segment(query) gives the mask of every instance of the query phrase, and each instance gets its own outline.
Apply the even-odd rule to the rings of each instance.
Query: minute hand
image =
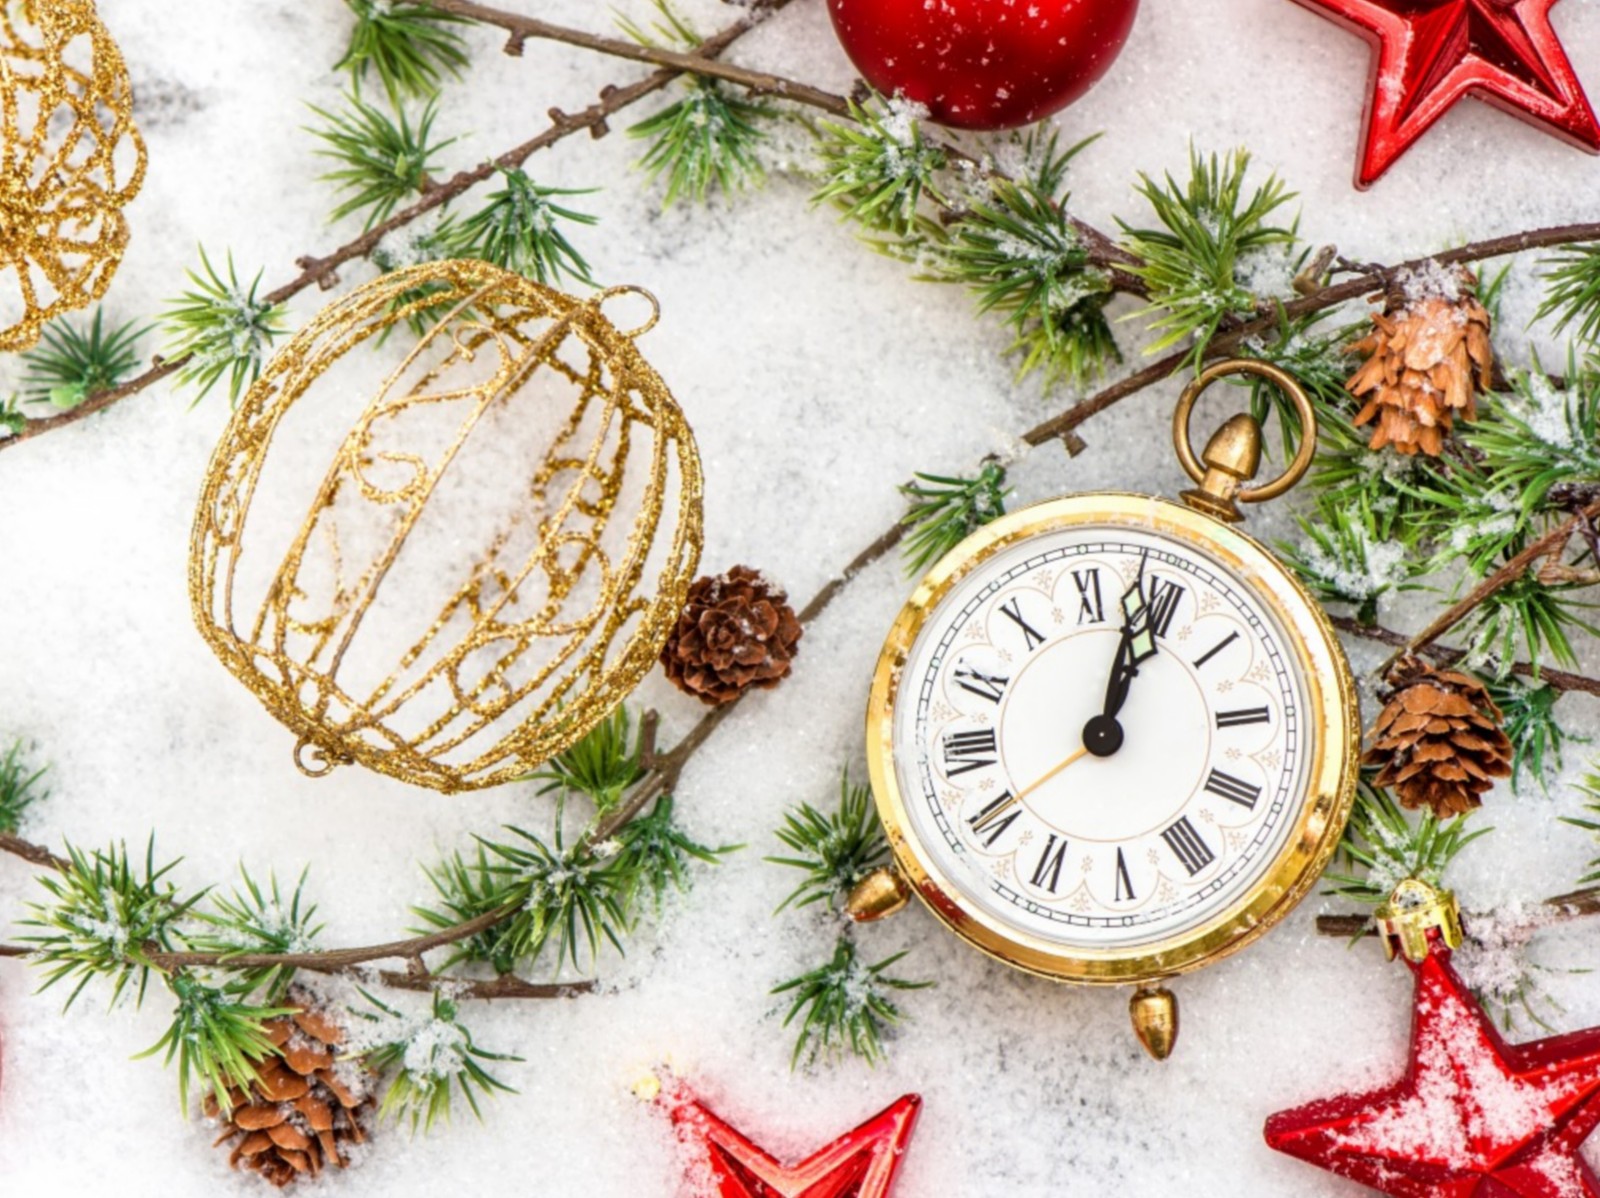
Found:
[[[1140,665],[1157,653],[1157,647],[1149,625],[1149,614],[1141,585],[1137,581],[1123,596],[1122,602],[1125,618],[1121,637],[1107,689],[1103,713],[1106,718],[1116,718],[1127,698],[1133,678],[1137,675]]]

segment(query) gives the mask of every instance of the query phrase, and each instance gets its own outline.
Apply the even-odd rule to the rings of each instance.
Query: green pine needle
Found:
[[[168,1066],[177,1057],[180,1106],[187,1113],[191,1085],[198,1082],[204,1091],[210,1093],[225,1112],[231,1110],[230,1089],[249,1092],[259,1076],[258,1063],[281,1054],[264,1029],[265,1021],[294,1013],[291,1008],[254,1005],[241,1001],[234,992],[209,987],[179,972],[168,981],[179,1002],[172,1023],[158,1042],[134,1058],[141,1059],[165,1051],[163,1062]]]
[[[305,871],[286,902],[273,873],[265,890],[242,865],[240,869],[242,885],[234,887],[231,896],[212,893],[213,911],[195,911],[200,926],[187,932],[185,938],[193,950],[223,954],[219,965],[230,970],[229,958],[242,954],[300,954],[315,951],[317,938],[325,925],[314,923],[317,907],[304,900]],[[290,966],[237,967],[238,986],[243,993],[263,992],[268,1003],[283,1000],[297,971]]]
[[[363,211],[367,230],[390,217],[401,202],[427,191],[436,155],[458,139],[434,142],[431,135],[436,114],[436,99],[428,99],[415,125],[401,105],[394,105],[392,115],[364,101],[357,92],[344,97],[348,111],[336,114],[312,105],[311,110],[323,119],[324,125],[307,129],[324,144],[316,153],[338,164],[319,178],[334,184],[337,192],[345,196],[330,215],[333,221]]]
[[[141,873],[122,844],[87,854],[68,843],[66,868],[36,878],[50,896],[49,902],[27,904],[31,916],[22,925],[42,929],[22,939],[35,946],[30,959],[46,971],[40,991],[72,978],[77,981],[64,1006],[70,1007],[90,981],[101,976],[112,981],[112,1004],[116,1003],[132,980],[138,979],[137,998],[142,1001],[153,965],[149,953],[173,949],[174,925],[202,896],[198,894],[182,900],[166,876],[179,862],[154,867],[153,837],[149,843]]]
[[[14,394],[0,399],[0,440],[7,436],[18,436],[25,430],[29,421],[20,409],[20,397]]]
[[[984,465],[977,477],[971,479],[918,473],[914,483],[901,486],[901,493],[909,500],[909,510],[900,522],[910,530],[903,551],[908,575],[920,574],[955,547],[974,531],[1005,514],[1007,496],[1005,468],[996,462]]]
[[[911,236],[918,227],[920,202],[926,197],[943,206],[944,201],[935,185],[936,176],[948,165],[945,151],[925,140],[911,106],[876,96],[865,106],[850,100],[850,121],[819,121],[820,186],[813,196],[813,203],[831,203],[842,210],[846,219],[867,229],[903,238]]]
[[[259,377],[266,353],[284,329],[285,308],[280,304],[269,304],[257,298],[261,275],[260,271],[247,289],[240,284],[230,250],[225,278],[214,268],[202,245],[200,249],[202,273],[187,272],[192,288],[170,304],[161,319],[168,338],[168,356],[190,358],[177,375],[179,382],[197,387],[195,402],[199,402],[220,380],[227,379],[230,403],[236,404],[243,389]]]
[[[1564,822],[1600,836],[1600,770],[1594,762],[1590,767],[1576,785],[1577,792],[1584,800],[1584,808],[1591,813],[1591,817],[1562,817]],[[1588,862],[1588,871],[1580,880],[1580,885],[1590,885],[1600,882],[1600,856]]]
[[[1268,223],[1276,212],[1295,197],[1273,173],[1246,198],[1245,182],[1251,160],[1243,148],[1224,157],[1204,157],[1191,147],[1189,181],[1181,185],[1168,173],[1163,184],[1142,174],[1138,190],[1152,206],[1162,228],[1136,228],[1120,221],[1128,249],[1140,262],[1128,269],[1145,282],[1150,294],[1150,305],[1129,317],[1155,316],[1150,328],[1161,334],[1146,351],[1153,354],[1192,339],[1193,360],[1198,368],[1210,341],[1226,318],[1251,316],[1270,295],[1259,294],[1249,272],[1258,265],[1275,266],[1286,279],[1297,238],[1296,223],[1286,226]]]
[[[97,308],[86,330],[62,319],[44,328],[41,344],[22,354],[24,393],[30,402],[49,404],[70,411],[101,392],[114,388],[139,365],[138,341],[148,329],[130,321],[107,332],[103,324],[104,308]]]
[[[1556,334],[1564,333],[1571,327],[1578,340],[1592,345],[1600,336],[1600,242],[1571,246],[1545,259],[1541,264],[1546,268],[1541,275],[1546,285],[1545,297],[1535,316],[1536,320],[1554,317]]]
[[[637,817],[622,828],[613,840],[595,846],[598,855],[609,860],[607,868],[622,895],[622,906],[632,916],[639,903],[647,897],[658,914],[665,898],[672,892],[687,892],[691,883],[688,865],[691,860],[716,865],[721,858],[744,847],[740,844],[711,848],[692,839],[674,824],[674,800],[672,795],[662,795],[649,814]]]
[[[679,197],[703,204],[713,189],[729,196],[760,185],[766,176],[759,155],[768,135],[763,125],[775,115],[775,109],[736,93],[729,85],[715,79],[690,76],[682,80],[683,97],[628,129],[630,136],[652,142],[640,163],[653,182],[664,175],[667,185],[662,207],[670,207]],[[619,23],[625,33],[644,46],[668,45],[693,50],[702,40],[691,24],[664,0],[653,0],[660,18],[647,28],[624,17]]]
[[[456,853],[437,868],[424,867],[424,872],[436,893],[436,906],[414,907],[412,912],[423,921],[423,927],[414,930],[421,932],[440,931],[500,911],[508,905],[504,875],[489,858],[487,850],[480,844],[474,857],[467,859]],[[453,943],[442,968],[446,970],[461,962],[481,962],[490,964],[498,974],[512,973],[517,967],[518,959],[506,935],[506,924],[500,923],[469,939]]]
[[[1563,764],[1563,748],[1569,738],[1583,744],[1586,738],[1574,737],[1559,723],[1554,710],[1561,693],[1545,684],[1531,685],[1514,676],[1499,682],[1488,682],[1488,690],[1504,716],[1504,731],[1514,747],[1512,788],[1520,793],[1525,770],[1545,789],[1547,766],[1560,770]]]
[[[1535,678],[1546,657],[1573,669],[1579,664],[1568,630],[1578,630],[1600,637],[1600,630],[1579,614],[1593,604],[1580,603],[1571,596],[1580,586],[1544,584],[1534,575],[1524,574],[1488,597],[1465,623],[1469,664],[1486,664],[1498,680],[1507,677],[1520,655],[1532,663]]]
[[[1377,624],[1379,599],[1392,591],[1416,589],[1410,580],[1415,567],[1415,556],[1404,527],[1396,527],[1375,513],[1372,502],[1364,495],[1352,504],[1319,501],[1311,514],[1295,516],[1303,537],[1298,544],[1280,543],[1279,550],[1311,592],[1324,603],[1348,605],[1356,609],[1356,620],[1366,627]]]
[[[776,836],[795,856],[767,857],[766,861],[804,871],[804,880],[779,904],[778,912],[790,906],[800,907],[842,899],[860,881],[889,858],[888,843],[868,786],[851,784],[847,767],[841,774],[838,806],[827,814],[805,802],[787,812]]]
[[[17,740],[0,760],[0,834],[17,834],[27,811],[34,804],[48,798],[48,791],[40,784],[49,767],[41,767],[35,770],[25,758],[22,742]]]
[[[410,1019],[364,990],[362,994],[381,1014],[363,1016],[386,1024],[377,1034],[385,1041],[365,1054],[366,1063],[381,1074],[396,1070],[379,1106],[379,1117],[409,1121],[412,1133],[431,1130],[439,1120],[451,1121],[454,1093],[458,1092],[481,1122],[480,1098],[516,1091],[489,1073],[482,1062],[520,1062],[522,1057],[488,1051],[476,1045],[469,1027],[461,1020],[458,1005],[440,993],[435,993],[429,1016]]]
[[[1076,386],[1095,377],[1121,356],[1103,311],[1112,289],[1108,275],[1088,265],[1089,255],[1068,215],[1068,196],[1059,190],[1068,162],[1095,139],[1091,138],[1058,153],[1053,134],[1040,150],[1028,151],[1037,161],[1034,176],[1018,182],[997,178],[990,182],[987,199],[971,201],[939,234],[930,236],[925,258],[931,279],[966,284],[976,295],[980,313],[1002,313],[1015,336],[1010,351],[1019,355],[1018,380],[1040,369],[1047,388],[1063,381]]]
[[[348,48],[334,69],[349,71],[356,82],[366,79],[369,68],[376,72],[393,103],[404,97],[420,98],[436,94],[445,74],[458,79],[469,62],[465,42],[454,27],[471,23],[467,18],[426,5],[385,0],[345,0],[356,17]]]
[[[585,191],[540,187],[521,169],[499,168],[506,181],[506,187],[489,195],[484,206],[459,223],[452,222],[441,231],[441,237],[452,256],[484,260],[542,283],[556,284],[565,276],[593,285],[588,263],[571,243],[560,225],[563,221],[586,226],[596,225],[598,218],[552,202],[552,197],[591,194],[592,189]]]
[[[1334,884],[1328,891],[1373,907],[1386,901],[1401,881],[1413,878],[1438,887],[1448,866],[1468,844],[1493,830],[1485,827],[1468,833],[1466,814],[1443,822],[1430,811],[1424,811],[1414,822],[1387,792],[1362,779],[1340,849],[1340,861],[1347,867],[1358,866],[1364,873],[1329,873],[1325,879]]]
[[[613,809],[629,789],[646,776],[642,761],[643,745],[641,735],[633,729],[630,714],[625,704],[620,704],[571,747],[549,760],[542,769],[526,776],[530,780],[543,783],[538,793],[543,794],[559,790],[565,793],[580,793],[591,799],[599,816]]]
[[[1485,406],[1480,419],[1463,430],[1460,440],[1488,464],[1489,486],[1497,493],[1516,500],[1510,506],[1526,524],[1544,507],[1551,488],[1562,483],[1589,483],[1600,481],[1600,375],[1584,369],[1574,356],[1569,356],[1567,385],[1558,387],[1541,368],[1512,371],[1512,393],[1495,395]]]
[[[791,1067],[837,1059],[847,1051],[874,1066],[885,1058],[884,1038],[888,1030],[902,1022],[902,1014],[890,993],[932,987],[933,981],[916,982],[890,976],[886,972],[907,955],[899,952],[876,964],[867,966],[858,959],[856,947],[848,937],[840,936],[831,960],[818,968],[773,988],[771,994],[794,996],[782,1025],[787,1028],[798,1023]]]

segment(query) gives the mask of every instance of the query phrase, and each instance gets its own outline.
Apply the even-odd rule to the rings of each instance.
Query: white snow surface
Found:
[[[912,1090],[927,1100],[897,1191],[899,1198],[1021,1198],[1100,1193],[1218,1198],[1355,1195],[1355,1187],[1264,1147],[1265,1116],[1317,1096],[1389,1082],[1403,1065],[1411,977],[1375,950],[1315,936],[1316,897],[1246,955],[1178,983],[1184,1030],[1172,1061],[1147,1061],[1128,1030],[1125,992],[1056,987],[980,958],[918,909],[859,937],[869,961],[909,947],[903,971],[941,984],[903,997],[909,1022],[878,1070],[857,1063],[793,1074],[770,986],[827,958],[832,935],[823,916],[771,915],[794,879],[763,860],[787,804],[831,801],[842,765],[862,769],[862,715],[876,650],[909,585],[896,561],[860,576],[806,636],[793,680],[742,705],[694,759],[679,788],[683,822],[702,841],[748,845],[632,941],[629,956],[602,958],[603,995],[552,1004],[506,1003],[466,1011],[479,1045],[526,1058],[498,1070],[517,1090],[425,1138],[389,1127],[353,1170],[322,1182],[316,1192],[407,1198],[464,1186],[479,1194],[615,1198],[675,1194],[672,1134],[629,1087],[667,1061],[734,1123],[781,1157],[803,1156]],[[212,657],[191,625],[184,573],[193,503],[228,406],[158,387],[92,420],[0,454],[0,737],[36,741],[55,793],[26,830],[36,841],[142,845],[152,828],[189,886],[227,880],[241,862],[291,881],[307,863],[330,945],[374,943],[400,935],[428,888],[419,866],[510,820],[542,828],[549,808],[526,787],[446,799],[351,768],[312,782],[291,765],[291,738]],[[804,601],[903,511],[895,487],[914,471],[965,472],[1072,397],[1013,383],[1003,332],[956,289],[930,286],[864,248],[794,180],[778,175],[758,194],[662,212],[619,120],[609,138],[575,137],[529,164],[540,183],[602,189],[573,203],[603,220],[572,234],[603,282],[643,284],[662,299],[664,320],[642,343],[694,423],[706,467],[706,568],[756,565]],[[1397,260],[1479,237],[1594,217],[1600,162],[1479,103],[1462,103],[1368,194],[1350,186],[1369,62],[1364,44],[1287,0],[1152,0],[1106,80],[1057,120],[1067,140],[1106,132],[1073,166],[1074,211],[1102,228],[1147,216],[1131,190],[1138,171],[1182,173],[1191,139],[1205,151],[1246,144],[1302,194],[1304,235],[1358,260]],[[348,11],[338,0],[102,0],[136,82],[151,172],[129,215],[133,241],[106,303],[110,318],[148,317],[182,288],[198,242],[276,287],[299,255],[331,249],[357,230],[330,226],[304,103],[336,104]],[[93,992],[67,1015],[21,963],[0,960],[0,1193],[191,1197],[262,1193],[256,1178],[232,1174],[201,1123],[180,1117],[172,1073],[132,1055],[157,1040],[168,1016],[165,995],[107,1015]],[[641,68],[534,41],[519,60],[500,55],[501,36],[477,30],[470,81],[447,89],[438,128],[469,135],[445,155],[457,167],[512,146]],[[1495,834],[1473,846],[1452,879],[1470,910],[1572,888],[1594,845],[1558,819],[1580,803],[1560,787],[1489,799]],[[1022,502],[1077,489],[1128,488],[1173,494],[1185,483],[1167,447],[1171,386],[1154,388],[1082,427],[1090,451],[1071,460],[1055,445],[1022,455],[1011,475]],[[820,0],[799,0],[735,50],[733,58],[843,90],[852,79]],[[1600,3],[1565,3],[1552,14],[1580,73],[1600,95]],[[1600,973],[1551,973],[1562,1030],[1600,1023]],[[26,866],[0,860],[0,934],[15,942],[21,901],[39,892]],[[1505,338],[1520,358],[1538,287],[1525,264],[1507,287]],[[611,7],[588,0],[505,0],[549,19],[605,31]],[[1600,965],[1591,930],[1543,933],[1540,959],[1577,968]],[[656,677],[638,697],[662,710],[669,741],[701,713]],[[1578,731],[1600,731],[1592,700],[1567,698],[1561,712]],[[705,31],[736,15],[714,0],[684,6]],[[291,305],[297,327],[327,298],[313,290]],[[1417,627],[1422,611],[1386,605],[1386,624]],[[1258,535],[1287,535],[1281,511],[1255,517]],[[1352,645],[1358,670],[1380,658]]]

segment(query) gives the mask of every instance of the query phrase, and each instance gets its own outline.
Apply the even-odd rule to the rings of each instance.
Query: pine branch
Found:
[[[22,742],[17,740],[0,760],[0,836],[15,836],[29,808],[48,797],[48,791],[40,784],[49,767],[33,768],[26,759]]]
[[[903,550],[907,575],[920,574],[979,528],[1004,515],[1009,492],[1006,488],[1006,469],[998,463],[989,462],[972,479],[917,473],[913,482],[899,488],[910,504],[902,522],[909,532]]]
[[[818,903],[831,904],[847,895],[850,889],[889,858],[889,845],[867,785],[851,785],[847,767],[841,774],[839,801],[833,812],[825,813],[805,802],[787,812],[776,836],[795,855],[766,857],[767,862],[801,870],[805,878],[781,903],[776,911]]]
[[[559,197],[592,194],[588,191],[538,186],[522,169],[501,170],[506,187],[489,195],[483,207],[459,222],[449,222],[438,236],[449,256],[481,259],[546,284],[558,284],[565,276],[592,286],[594,282],[587,261],[567,238],[562,222],[593,227],[599,219],[554,201]]]
[[[436,94],[445,75],[459,79],[470,61],[465,42],[456,29],[470,23],[461,16],[436,11],[427,5],[389,0],[345,0],[356,18],[346,52],[334,69],[348,70],[357,84],[366,78],[370,69],[378,75],[392,103],[397,104],[404,98],[424,98]]]
[[[915,981],[889,976],[887,972],[907,955],[900,952],[870,966],[861,961],[849,936],[839,937],[831,960],[818,968],[773,988],[771,994],[793,996],[782,1026],[787,1028],[798,1023],[791,1067],[835,1059],[848,1051],[874,1066],[884,1059],[883,1039],[888,1031],[902,1022],[902,1014],[890,995],[894,992],[929,988],[934,982]]]
[[[40,344],[21,355],[24,393],[29,402],[51,404],[59,409],[70,410],[117,385],[139,365],[138,341],[148,329],[131,320],[107,332],[104,327],[104,307],[97,307],[86,331],[65,318],[44,328]]]
[[[346,197],[331,212],[332,221],[365,211],[364,229],[388,219],[405,199],[431,190],[435,156],[458,139],[433,140],[432,130],[436,115],[436,99],[429,97],[415,123],[399,102],[387,113],[352,92],[344,96],[346,111],[335,113],[312,105],[310,110],[323,119],[322,126],[307,128],[323,145],[314,153],[332,160],[336,166],[319,177]]]
[[[276,306],[314,286],[332,286],[339,266],[370,256],[385,237],[446,204],[501,171],[521,167],[530,157],[582,131],[598,137],[608,132],[610,118],[668,86],[682,71],[665,67],[631,84],[604,88],[600,100],[575,114],[552,109],[548,126],[536,136],[471,169],[456,172],[413,203],[361,235],[325,255],[304,255],[295,261],[302,273],[261,298],[263,303]],[[91,417],[192,365],[192,358],[186,353],[175,359],[157,363],[140,375],[89,400],[70,411],[44,419],[28,420],[12,436],[0,436],[0,452]],[[697,47],[695,62],[712,61],[773,13],[787,6],[792,0],[766,0]],[[0,427],[14,427],[14,421],[0,418]],[[520,42],[507,47],[515,53]]]
[[[1445,822],[1426,810],[1414,822],[1386,791],[1379,788],[1363,777],[1338,852],[1343,868],[1361,867],[1361,874],[1329,872],[1325,879],[1334,885],[1327,891],[1374,907],[1386,901],[1401,881],[1413,877],[1432,886],[1441,886],[1443,874],[1463,848],[1492,829],[1466,830],[1466,814]]]
[[[409,1121],[412,1131],[430,1130],[439,1119],[449,1121],[457,1091],[481,1121],[480,1098],[515,1091],[491,1075],[484,1062],[522,1061],[521,1057],[487,1051],[476,1044],[469,1028],[460,1018],[457,1003],[435,992],[430,1013],[422,1018],[409,1018],[365,991],[361,992],[378,1012],[362,1016],[380,1026],[363,1037],[379,1041],[362,1055],[369,1067],[380,1073],[396,1071],[379,1106],[379,1117]]]
[[[225,279],[212,265],[203,246],[200,250],[202,273],[188,272],[192,288],[170,303],[162,321],[176,359],[170,366],[178,371],[178,381],[196,386],[196,404],[220,381],[227,379],[230,404],[236,404],[244,387],[259,377],[267,351],[284,330],[285,309],[270,296],[258,299],[260,271],[247,289],[240,284],[230,250]],[[99,400],[91,399],[76,410],[87,410]],[[116,395],[123,388],[113,388],[104,395]]]

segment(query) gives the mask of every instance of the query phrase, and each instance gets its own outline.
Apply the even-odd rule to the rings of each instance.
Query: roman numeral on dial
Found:
[[[1152,575],[1146,586],[1148,615],[1147,625],[1157,637],[1166,638],[1186,590],[1181,584]]]
[[[1019,598],[1013,598],[1000,606],[1000,611],[1022,631],[1025,639],[1026,649],[1030,652],[1043,643],[1046,637],[1026,621],[1021,611]]]
[[[1123,851],[1119,846],[1116,856],[1116,873],[1115,902],[1133,901],[1137,897],[1132,886],[1131,878]]]
[[[1031,880],[1034,885],[1043,887],[1055,894],[1059,885],[1064,863],[1064,855],[1067,848],[1067,841],[1051,834],[1045,846]]]
[[[946,775],[952,778],[994,765],[996,760],[997,749],[996,732],[992,729],[953,733],[942,740]]]
[[[1010,792],[1005,792],[968,820],[969,825],[975,835],[981,839],[985,848],[989,848],[1014,824],[1021,814],[1014,797]]]
[[[957,667],[954,673],[954,678],[958,686],[972,694],[996,704],[1000,702],[1005,687],[1010,681],[1009,677],[990,676],[974,668],[962,665]]]
[[[1071,571],[1080,599],[1080,605],[1077,622],[1080,626],[1085,623],[1103,623],[1105,618],[1099,567],[1093,567],[1083,571],[1075,570]]]
[[[1255,786],[1224,772],[1213,769],[1205,785],[1204,789],[1232,802],[1253,810],[1261,794],[1261,787]]]
[[[1193,663],[1196,669],[1200,668],[1234,642],[1238,640],[1240,636],[1239,631],[1234,631],[1208,651]]]
[[[1162,838],[1191,876],[1196,875],[1215,860],[1215,854],[1194,829],[1186,817],[1182,817],[1162,833]]]
[[[1260,707],[1216,712],[1216,725],[1219,729],[1261,723],[1269,723],[1272,716],[1268,707]]]

